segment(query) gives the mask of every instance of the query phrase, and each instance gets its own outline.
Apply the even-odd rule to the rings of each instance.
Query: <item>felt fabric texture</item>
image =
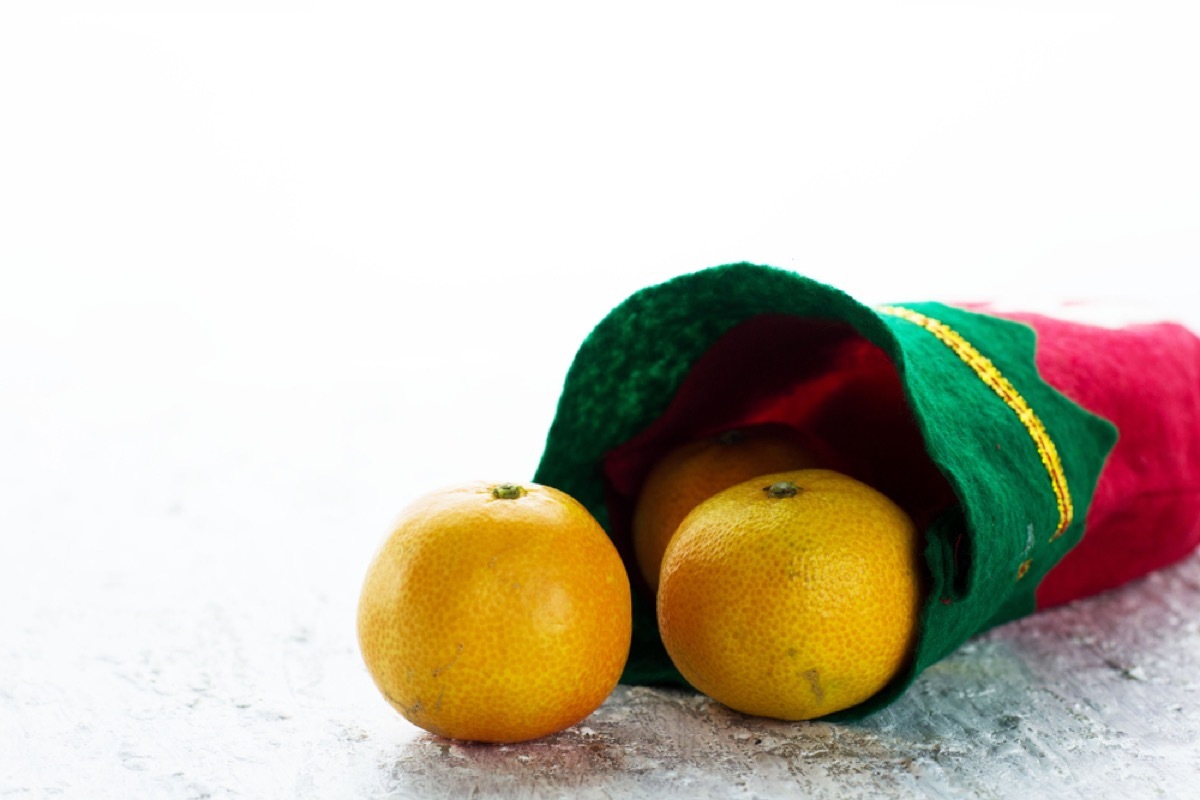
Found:
[[[906,308],[942,322],[979,352],[974,367],[941,339],[913,321],[868,308],[842,292],[789,271],[737,263],[693,273],[635,293],[598,324],[580,348],[568,373],[535,480],[571,493],[598,518],[636,575],[628,540],[629,517],[640,481],[655,458],[673,444],[703,432],[767,420],[794,425],[846,456],[846,470],[886,489],[917,518],[924,531],[928,590],[911,663],[890,685],[866,703],[834,716],[853,719],[891,702],[924,669],[982,630],[1034,611],[1036,586],[1082,536],[1088,507],[1105,458],[1115,440],[1115,428],[1043,381],[1035,364],[1035,334],[1027,324],[934,303],[907,304]],[[683,682],[660,644],[652,598],[643,590],[634,593],[634,640],[623,681],[632,683]],[[1059,535],[1060,510],[1046,461],[1028,424],[976,370],[983,359],[1033,411],[1056,450],[1075,513]]]
[[[1038,608],[1045,608],[1114,588],[1185,557],[1200,545],[1200,339],[1183,325],[1167,322],[1110,328],[1054,319],[1041,314],[991,311],[985,305],[977,309],[1029,324],[1038,334],[1037,366],[1046,380],[1079,404],[1115,423],[1121,435],[1104,469],[1089,512],[1086,535],[1043,580],[1037,592]]]

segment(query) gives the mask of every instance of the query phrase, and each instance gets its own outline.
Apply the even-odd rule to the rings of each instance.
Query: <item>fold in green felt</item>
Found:
[[[925,669],[983,630],[1032,612],[1038,582],[1082,536],[1087,509],[1106,456],[1116,440],[1115,428],[1062,395],[1040,378],[1034,363],[1035,334],[1023,324],[936,303],[902,303],[896,313],[870,308],[840,291],[785,270],[738,263],[701,271],[638,291],[606,316],[585,340],[569,370],[535,480],[567,492],[582,502],[617,541],[626,526],[612,516],[614,490],[606,481],[605,458],[650,428],[666,412],[693,368],[728,333],[755,318],[791,317],[840,325],[880,349],[892,364],[926,453],[953,492],[954,502],[924,524],[927,593],[911,663],[881,694],[835,717],[855,718],[890,703]],[[652,598],[638,591],[634,599],[634,640],[623,683],[684,683],[660,643]],[[1056,469],[1069,506],[1055,490]],[[616,542],[628,559],[627,542]]]

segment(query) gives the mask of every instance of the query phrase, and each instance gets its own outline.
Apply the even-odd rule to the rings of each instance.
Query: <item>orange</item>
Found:
[[[821,466],[827,466],[814,450],[793,431],[780,425],[762,425],[727,431],[719,435],[688,443],[673,449],[654,465],[643,484],[635,508],[632,524],[632,541],[639,570],[652,590],[658,587],[661,561],[668,544],[679,524],[696,505],[719,491],[761,474]]]
[[[615,687],[628,656],[631,634],[630,584],[619,555],[604,531],[583,506],[564,492],[534,484],[498,484],[479,481],[453,486],[421,497],[407,507],[368,569],[358,607],[358,635],[362,655],[371,676],[387,701],[411,722],[442,737],[489,742],[511,742],[537,738],[575,725],[599,707]]]
[[[809,719],[851,707],[880,691],[904,664],[912,644],[921,601],[917,532],[911,519],[893,501],[866,485],[835,471],[816,469],[762,476],[720,492],[696,507],[680,526],[665,555],[656,607],[664,645],[678,670],[697,690],[743,713],[789,720]]]

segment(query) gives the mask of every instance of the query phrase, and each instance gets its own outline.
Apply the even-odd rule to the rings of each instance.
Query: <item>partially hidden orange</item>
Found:
[[[811,719],[855,706],[882,689],[904,664],[913,642],[922,595],[917,532],[913,521],[895,503],[872,488],[838,472],[816,469],[761,476],[725,490],[699,504],[681,524],[665,555],[656,603],[663,643],[675,666],[697,690],[743,713],[789,720]]]
[[[793,430],[782,425],[767,424],[730,430],[676,447],[655,463],[642,485],[634,511],[631,534],[635,557],[640,572],[651,589],[657,590],[662,557],[679,524],[694,507],[719,491],[761,474],[815,467],[831,466],[812,444]]]
[[[358,640],[368,671],[388,702],[412,723],[444,737],[485,742],[516,742],[551,734],[580,722],[600,706],[615,687],[628,656],[631,634],[630,585],[620,556],[602,528],[582,505],[562,491],[535,484],[499,484],[480,481],[462,484],[428,494],[409,505],[367,570],[358,608]]]

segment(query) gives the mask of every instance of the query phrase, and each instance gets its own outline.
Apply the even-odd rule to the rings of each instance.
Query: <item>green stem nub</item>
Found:
[[[763,488],[767,495],[773,499],[781,499],[795,496],[800,490],[797,485],[789,481],[782,481]]]
[[[508,500],[517,499],[526,494],[526,491],[521,485],[512,483],[502,483],[492,488],[492,494],[494,498]]]
[[[734,428],[724,431],[716,437],[718,443],[722,445],[729,446],[739,444],[745,438],[745,434],[742,430]]]

